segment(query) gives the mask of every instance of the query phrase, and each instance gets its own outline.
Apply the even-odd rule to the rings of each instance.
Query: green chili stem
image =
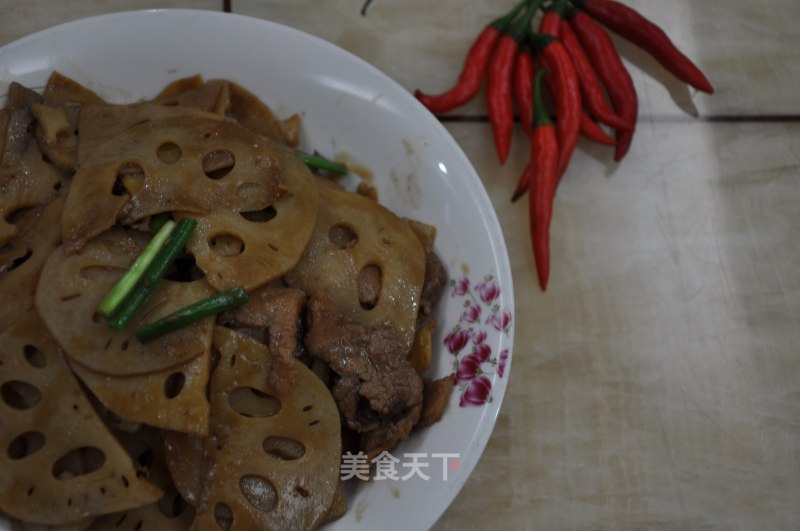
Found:
[[[97,313],[104,317],[109,317],[117,308],[134,288],[139,280],[156,257],[175,227],[175,223],[169,220],[161,226],[142,252],[136,259],[130,268],[105,297],[97,309]]]
[[[184,218],[178,222],[167,241],[160,249],[150,265],[145,272],[140,281],[127,299],[117,309],[110,317],[107,322],[110,327],[117,330],[123,329],[129,324],[136,314],[153,294],[159,281],[163,278],[167,270],[184,247],[197,224],[196,219]]]
[[[519,14],[520,12],[530,4],[531,0],[521,0],[507,13],[491,22],[490,24],[500,31],[503,32]]]
[[[135,331],[135,335],[141,343],[146,343],[171,332],[190,325],[200,320],[237,307],[247,303],[249,298],[243,287],[239,287],[223,291],[178,310]]]
[[[530,28],[532,20],[541,6],[544,0],[532,0],[527,6],[525,11],[521,17],[513,22],[513,23],[507,31],[507,34],[519,43],[525,40],[525,38]]]
[[[321,156],[308,154],[300,151],[296,151],[296,155],[299,160],[308,166],[312,168],[324,170],[333,173],[345,175],[349,172],[345,165],[332,161]]]

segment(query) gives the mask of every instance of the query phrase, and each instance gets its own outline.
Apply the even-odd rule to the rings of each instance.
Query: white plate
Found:
[[[509,264],[501,229],[484,188],[465,155],[439,122],[405,90],[366,62],[316,37],[264,20],[216,12],[185,10],[165,10],[118,13],[76,21],[33,34],[0,49],[0,91],[14,80],[30,87],[42,87],[51,71],[58,70],[95,90],[113,102],[129,102],[154,96],[169,81],[199,73],[206,78],[229,78],[255,92],[282,117],[299,111],[303,118],[303,146],[327,154],[345,153],[373,172],[381,201],[400,214],[438,226],[436,247],[454,283],[448,288],[439,307],[435,359],[428,376],[442,377],[457,368],[460,381],[442,422],[414,435],[393,452],[397,476],[412,475],[407,479],[383,479],[354,485],[348,512],[331,529],[423,529],[431,526],[456,496],[477,463],[491,433],[506,389],[513,341],[513,290]],[[413,471],[415,457],[425,478]]]

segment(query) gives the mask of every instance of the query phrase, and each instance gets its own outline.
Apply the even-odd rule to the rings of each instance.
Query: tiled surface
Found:
[[[800,4],[795,0],[672,0],[629,0],[629,4],[661,23],[674,40],[708,72],[718,91],[712,96],[690,92],[672,80],[642,52],[620,42],[640,94],[642,119],[629,157],[615,165],[606,150],[582,141],[557,196],[552,237],[553,274],[547,295],[538,291],[529,245],[525,206],[508,200],[527,155],[526,141],[518,134],[509,162],[501,169],[495,158],[482,100],[454,113],[470,119],[446,124],[475,165],[497,209],[506,237],[515,277],[517,334],[509,391],[493,437],[472,478],[435,528],[440,529],[797,529],[800,521],[800,147],[800,48],[797,44]],[[514,1],[480,2],[473,0],[375,0],[366,17],[359,16],[361,0],[231,0],[233,12],[274,20],[313,33],[361,56],[408,88],[442,89],[453,80],[473,35]],[[114,10],[178,6],[220,10],[223,2],[91,1],[0,0],[0,44],[58,22]]]

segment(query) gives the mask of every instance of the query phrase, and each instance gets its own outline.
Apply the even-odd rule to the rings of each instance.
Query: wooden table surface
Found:
[[[517,132],[509,161],[502,168],[496,160],[483,97],[444,119],[447,127],[474,164],[496,208],[507,242],[515,280],[516,337],[509,389],[493,435],[474,474],[434,529],[731,529],[754,530],[800,529],[800,95],[799,1],[795,0],[624,0],[659,24],[708,74],[717,89],[713,97],[685,89],[642,51],[617,39],[641,100],[639,126],[629,155],[618,165],[608,149],[581,140],[556,198],[552,234],[552,276],[547,294],[539,291],[528,238],[527,205],[508,202],[518,176],[527,161],[527,141]],[[319,36],[364,58],[409,89],[443,90],[455,79],[466,50],[481,27],[513,6],[514,0],[375,0],[365,17],[360,15],[362,0],[232,0],[226,5],[216,0],[71,0],[67,2],[0,0],[0,45],[60,22],[111,11],[174,6],[222,10],[273,20]]]

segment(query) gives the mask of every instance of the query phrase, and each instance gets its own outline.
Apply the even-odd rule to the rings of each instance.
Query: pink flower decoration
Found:
[[[470,335],[469,332],[463,329],[454,329],[445,337],[444,341],[449,351],[454,355],[461,351],[468,343],[470,339]]]
[[[509,353],[508,349],[503,349],[499,355],[499,360],[498,364],[497,373],[499,377],[503,377],[504,375]]]
[[[475,378],[480,370],[482,361],[474,354],[470,354],[462,359],[456,373],[456,382],[457,384],[469,381]]]
[[[496,329],[500,331],[504,330],[509,324],[511,320],[511,313],[508,311],[504,311],[501,313],[495,313],[488,318],[486,322],[492,325]]]
[[[468,293],[470,286],[469,279],[465,278],[461,278],[455,281],[453,289],[452,296],[462,296]]]
[[[482,282],[476,286],[476,288],[482,301],[488,304],[495,300],[500,294],[500,289],[498,285],[494,282]]]
[[[472,340],[474,344],[479,345],[485,342],[487,337],[487,333],[485,329],[481,329],[476,331],[472,335]]]
[[[471,355],[477,356],[480,361],[484,362],[488,359],[492,352],[492,350],[490,346],[484,343],[480,343],[482,344],[478,344]]]
[[[466,308],[462,315],[460,319],[461,322],[473,323],[479,321],[481,313],[481,307],[477,305],[471,305]]]
[[[460,398],[460,406],[463,407],[471,405],[478,406],[485,404],[491,392],[491,381],[485,376],[479,376],[471,380],[467,388]]]
[[[481,344],[470,354],[462,358],[456,373],[456,383],[462,383],[471,380],[476,377],[481,370],[481,365],[488,359],[491,354],[491,347],[485,344]]]

